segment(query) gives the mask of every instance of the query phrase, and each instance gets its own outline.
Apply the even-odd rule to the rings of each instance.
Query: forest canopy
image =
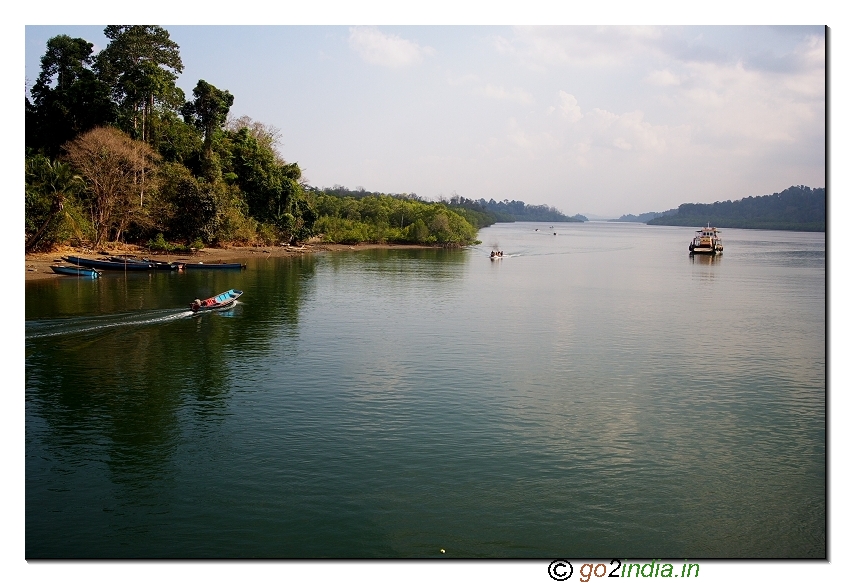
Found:
[[[237,96],[202,79],[198,81],[189,97],[175,84],[184,67],[178,46],[162,26],[108,25],[103,32],[110,43],[96,55],[89,41],[61,34],[48,40],[40,71],[25,101],[25,220],[26,250],[48,249],[61,244],[88,244],[98,248],[119,241],[163,247],[175,241],[185,246],[294,243],[321,234],[327,242],[392,241],[457,246],[475,243],[476,230],[487,221],[475,222],[475,214],[450,205],[384,195],[365,197],[338,196],[308,188],[297,163],[284,160],[276,148],[281,131],[245,116],[235,119],[229,113]]]
[[[709,223],[730,228],[746,228],[780,230],[815,231],[825,232],[826,224],[826,194],[824,188],[812,188],[800,185],[789,187],[781,192],[763,196],[749,197],[734,201],[729,200],[710,204],[685,203],[681,205],[675,210],[649,220],[648,225],[703,226]]]

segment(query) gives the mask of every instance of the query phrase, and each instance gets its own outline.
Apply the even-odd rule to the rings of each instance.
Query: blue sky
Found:
[[[791,185],[825,186],[825,39],[823,26],[412,26],[243,26],[162,24],[178,44],[185,68],[177,83],[188,94],[200,78],[234,94],[233,117],[245,115],[280,130],[279,150],[286,160],[298,162],[312,186],[340,185],[384,192],[413,192],[430,199],[457,194],[471,198],[515,199],[553,206],[565,212],[609,217],[673,208],[684,202],[710,202],[778,192]],[[47,39],[59,33],[93,41],[97,50],[104,47],[103,26],[26,26],[26,79],[34,82]]]

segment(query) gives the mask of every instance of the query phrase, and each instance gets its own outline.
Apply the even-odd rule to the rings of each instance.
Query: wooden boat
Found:
[[[57,274],[74,276],[96,278],[100,276],[102,272],[96,269],[89,267],[85,267],[77,265],[50,265],[51,269]]]
[[[97,268],[103,270],[124,271],[128,270],[141,271],[147,271],[151,269],[151,265],[146,262],[137,261],[132,262],[91,259],[74,256],[61,257],[66,262],[81,266]]]
[[[168,262],[158,261],[146,258],[141,259],[150,264],[153,269],[162,270],[182,270],[185,263],[176,261],[168,263]]]
[[[243,293],[241,290],[232,289],[204,300],[197,299],[190,303],[189,307],[194,312],[205,311],[226,308],[232,306],[235,302]]]
[[[184,269],[242,269],[246,268],[246,265],[239,263],[206,263],[201,262],[197,263],[184,263]]]
[[[722,239],[717,235],[721,232],[717,228],[711,227],[709,223],[706,227],[696,231],[696,235],[689,246],[689,250],[691,254],[698,254],[713,255],[722,254],[723,250]]]
[[[142,260],[134,258],[122,256],[109,256],[107,260],[117,263],[124,263],[145,264],[149,264],[150,262],[146,260]]]

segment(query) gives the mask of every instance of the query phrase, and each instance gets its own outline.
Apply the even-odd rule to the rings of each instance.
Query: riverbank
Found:
[[[398,248],[413,249],[430,247],[419,245],[378,244],[359,244],[355,245],[311,243],[299,247],[287,246],[280,246],[212,248],[204,248],[190,254],[184,253],[166,253],[152,254],[145,248],[132,245],[123,245],[109,250],[110,255],[125,255],[139,257],[149,257],[158,261],[215,262],[236,262],[257,256],[274,257],[292,256],[305,253],[328,252],[357,251],[372,249],[385,249]],[[61,257],[71,255],[103,259],[103,255],[91,250],[69,247],[65,247],[46,253],[30,253],[25,255],[25,281],[29,281],[68,277],[55,274],[49,267],[53,264],[63,263]]]

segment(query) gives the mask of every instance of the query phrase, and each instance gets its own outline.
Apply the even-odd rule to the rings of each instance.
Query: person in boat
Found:
[[[193,311],[197,311],[200,308],[201,304],[201,300],[196,298],[190,305],[190,307]]]
[[[490,256],[491,258],[496,256],[496,252],[495,251],[491,251],[491,255]]]

